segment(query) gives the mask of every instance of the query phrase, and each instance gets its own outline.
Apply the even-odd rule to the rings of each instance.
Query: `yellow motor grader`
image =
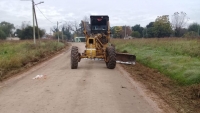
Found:
[[[110,44],[110,34],[111,34],[109,21],[109,17],[106,15],[91,15],[90,18],[90,33],[88,33],[88,31],[86,28],[86,24],[83,20],[82,22],[83,32],[85,36],[86,46],[85,44],[86,49],[85,50],[82,54],[78,52],[78,47],[76,46],[72,46],[71,51],[71,69],[77,69],[78,67],[78,62],[80,62],[82,58],[86,58],[93,59],[97,58],[100,59],[104,59],[105,62],[108,69],[114,69],[116,66],[116,62],[125,62],[134,63],[136,59],[136,57],[137,56],[126,53],[118,53],[115,51],[115,47]]]

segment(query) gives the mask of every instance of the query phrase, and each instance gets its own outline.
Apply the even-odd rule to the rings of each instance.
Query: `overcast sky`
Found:
[[[35,0],[35,3],[42,1],[45,3],[37,5],[38,7],[43,13],[50,21],[45,18],[36,7],[36,11],[39,25],[40,28],[46,29],[47,33],[49,33],[51,27],[56,26],[56,21],[73,21],[75,20],[79,22],[84,16],[95,15],[99,14],[102,15],[109,15],[110,21],[111,26],[119,25],[123,25],[134,26],[135,24],[139,24],[144,27],[150,22],[155,20],[157,16],[166,15],[172,16],[174,12],[181,12],[181,11],[185,12],[190,19],[188,23],[196,22],[200,23],[200,0]],[[32,26],[32,14],[31,3],[30,1],[16,0],[0,0],[0,21],[6,21],[12,23],[17,27],[21,26],[22,21],[30,22]]]

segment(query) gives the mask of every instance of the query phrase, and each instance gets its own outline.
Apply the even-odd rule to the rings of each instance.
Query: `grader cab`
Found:
[[[115,51],[115,47],[110,44],[110,33],[111,35],[110,29],[109,18],[107,15],[103,15],[93,16],[91,14],[90,19],[90,30],[89,32],[87,28],[86,30],[86,23],[83,21],[82,20],[83,32],[85,36],[86,43],[85,47],[86,47],[85,51],[82,54],[78,52],[78,47],[76,46],[72,46],[71,51],[71,69],[77,69],[78,67],[78,62],[80,62],[82,58],[94,59],[98,58],[99,59],[103,59],[105,62],[108,69],[114,69],[116,66],[116,62],[127,62],[133,64],[135,61],[137,56],[125,53],[118,53]]]

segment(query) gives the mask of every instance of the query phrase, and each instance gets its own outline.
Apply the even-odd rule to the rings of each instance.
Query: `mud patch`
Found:
[[[158,71],[154,69],[149,68],[139,63],[134,64],[136,65],[127,65],[121,64],[122,67],[129,72],[132,76],[131,77],[141,82],[146,86],[146,88],[154,92],[155,93],[162,99],[167,103],[179,113],[200,113],[200,85],[185,86],[181,86],[166,76],[162,74]]]

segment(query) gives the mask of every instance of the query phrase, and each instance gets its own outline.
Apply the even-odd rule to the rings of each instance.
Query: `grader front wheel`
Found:
[[[115,48],[111,46],[109,47],[107,47],[107,56],[108,62],[106,62],[107,68],[110,69],[114,69],[116,66],[116,57]]]
[[[72,46],[71,53],[71,69],[77,69],[78,67],[79,55],[78,51],[78,47],[74,46]]]

